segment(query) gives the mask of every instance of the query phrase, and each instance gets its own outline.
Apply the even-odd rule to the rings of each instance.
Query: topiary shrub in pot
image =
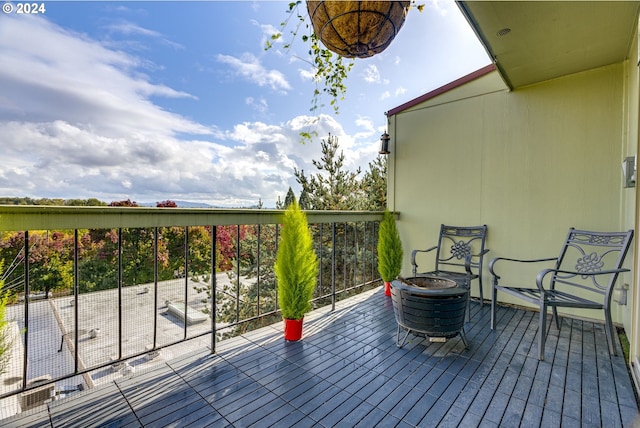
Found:
[[[378,256],[378,269],[384,283],[386,296],[391,296],[391,281],[395,280],[401,271],[402,265],[403,252],[401,240],[396,226],[395,215],[386,209],[379,227],[378,246],[377,244]]]
[[[310,311],[312,307],[310,302],[317,283],[318,267],[318,259],[313,247],[313,241],[305,214],[295,200],[286,210],[284,214],[282,231],[277,254],[275,266],[278,294],[278,300],[285,324],[284,331],[285,339],[293,341],[298,340],[302,337],[302,324],[304,314]]]

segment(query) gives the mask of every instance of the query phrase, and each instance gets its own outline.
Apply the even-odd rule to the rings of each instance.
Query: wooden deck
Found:
[[[472,320],[465,328],[472,347],[465,351],[459,337],[444,343],[433,343],[412,336],[403,349],[395,346],[396,325],[390,299],[377,290],[341,302],[335,312],[320,310],[306,316],[303,341],[293,343],[284,342],[281,323],[220,343],[215,356],[206,351],[160,364],[158,368],[70,398],[0,421],[2,426],[83,427],[93,426],[134,427],[276,426],[281,427],[379,426],[550,427],[568,426],[607,427],[633,426],[639,414],[632,383],[622,356],[609,356],[603,325],[564,318],[560,333],[551,321],[544,363],[537,360],[537,321],[535,312],[503,307],[498,312],[498,331],[492,332],[489,327],[490,307],[472,303]]]

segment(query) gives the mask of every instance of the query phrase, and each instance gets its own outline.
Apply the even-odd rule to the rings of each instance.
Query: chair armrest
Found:
[[[484,249],[481,253],[475,254],[470,254],[465,257],[465,269],[468,275],[472,275],[471,266],[471,262],[472,258],[477,257],[475,258],[480,258],[482,257],[490,251],[489,249]],[[478,274],[480,275],[483,273],[479,272]]]
[[[423,250],[421,250],[417,249],[412,251],[411,256],[411,265],[417,268],[416,260],[416,256],[418,252],[429,252],[437,248],[437,246],[434,246],[427,249]]]
[[[625,268],[606,270],[590,272],[582,272],[548,268],[550,269],[545,269],[539,272],[536,278],[536,282],[537,286],[541,291],[545,291],[543,284],[544,278],[550,273],[555,273],[566,274],[570,276],[579,276],[587,277],[601,275],[618,274],[624,272],[629,272],[630,269]]]
[[[489,270],[491,274],[495,279],[499,279],[500,277],[495,271],[495,266],[498,261],[506,261],[520,263],[533,263],[554,261],[558,259],[555,257],[551,258],[529,259],[519,259],[500,257],[496,257],[490,261],[489,266]]]

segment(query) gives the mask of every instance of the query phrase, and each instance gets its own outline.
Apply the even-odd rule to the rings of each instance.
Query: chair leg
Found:
[[[470,289],[468,293],[467,292],[466,303],[466,312],[465,316],[466,320],[466,324],[470,322]]]
[[[465,349],[470,349],[470,346],[465,334],[464,327],[460,330],[460,335],[465,346]]]
[[[557,329],[560,330],[561,328],[561,321],[558,315],[557,308],[558,307],[553,306],[552,309],[553,318],[554,318],[556,325]]]
[[[481,309],[483,306],[483,300],[484,302],[483,295],[483,287],[481,273],[480,274],[478,278],[479,290],[480,299],[480,303]]]
[[[492,289],[491,310],[491,317],[490,326],[492,330],[496,330],[496,308],[497,294],[497,290],[494,285],[493,287],[492,285]]]
[[[540,306],[539,333],[538,331],[539,337],[539,345],[538,343],[539,351],[539,360],[542,361],[544,360],[544,354],[546,335],[546,324],[547,308],[545,302],[541,302]]]
[[[411,330],[407,329],[405,334],[401,341],[400,339],[401,331],[401,326],[398,324],[396,339],[396,345],[398,348],[402,348],[405,343],[407,338],[410,331]]]
[[[610,352],[612,355],[617,356],[617,349],[614,343],[614,337],[616,337],[616,332],[615,332],[611,318],[611,313],[609,305],[606,304],[604,309],[605,315],[605,332]]]

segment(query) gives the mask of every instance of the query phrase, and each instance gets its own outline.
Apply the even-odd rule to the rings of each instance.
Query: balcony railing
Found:
[[[215,353],[217,340],[278,320],[277,290],[273,270],[282,212],[277,210],[241,210],[154,208],[0,206],[0,248],[3,265],[4,290],[8,293],[7,319],[8,364],[2,376],[0,398],[14,399],[25,409],[151,366],[160,354],[165,358],[208,347]],[[381,212],[311,211],[307,213],[321,267],[313,303],[315,307],[333,305],[338,300],[380,282],[377,267],[377,235]]]

